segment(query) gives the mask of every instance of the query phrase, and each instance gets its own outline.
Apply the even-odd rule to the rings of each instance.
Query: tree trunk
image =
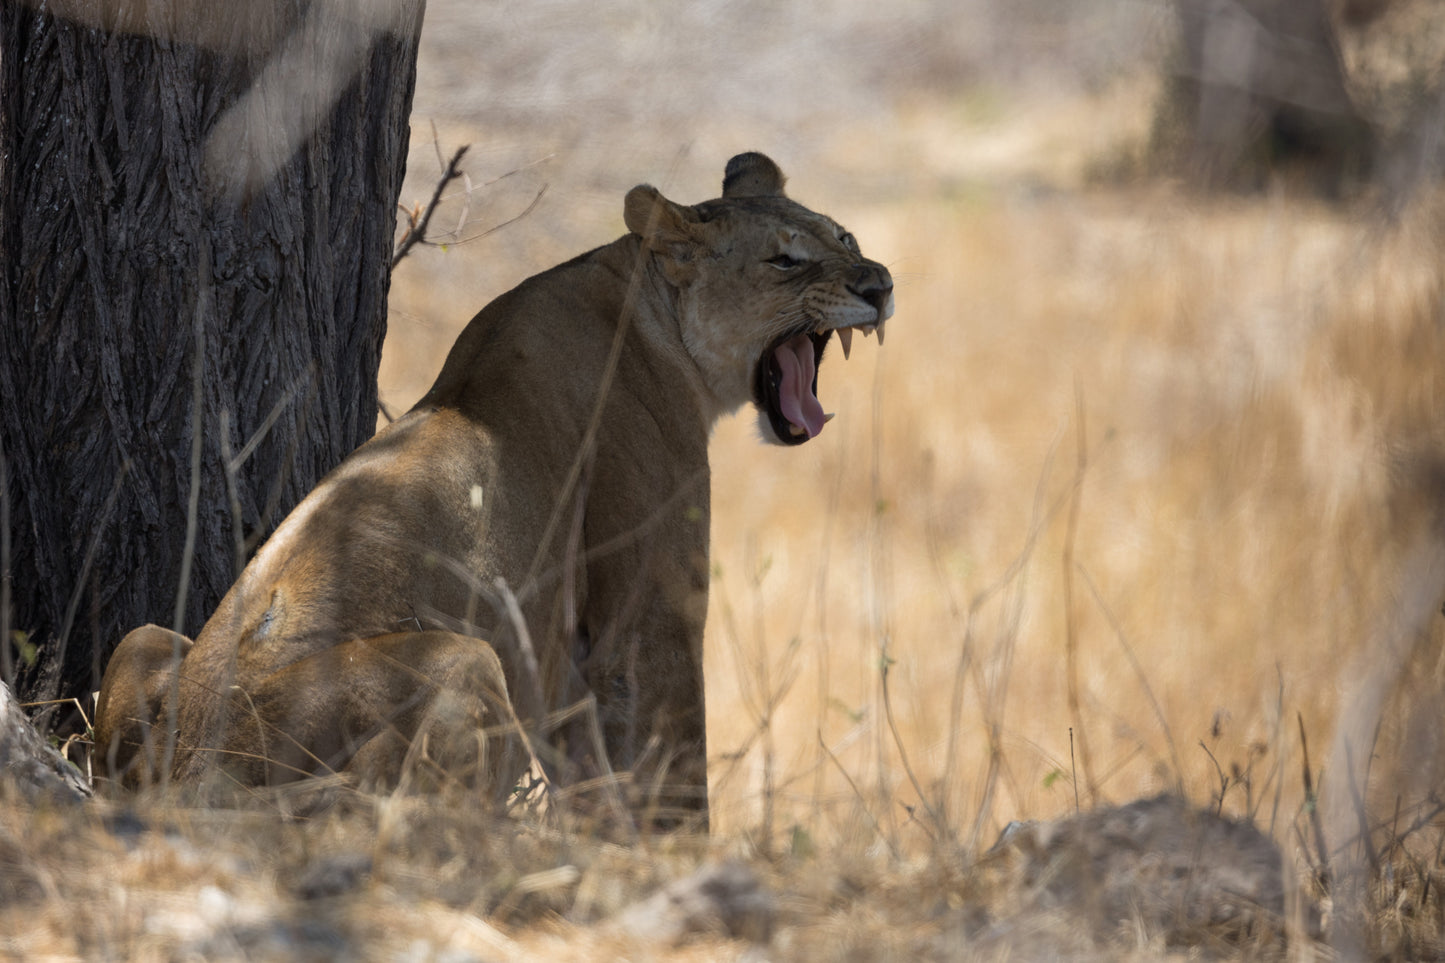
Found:
[[[1323,0],[1178,0],[1180,42],[1173,79],[1163,102],[1158,130],[1161,146],[1188,178],[1208,188],[1258,189],[1281,171],[1300,174],[1311,188],[1328,195],[1337,194],[1367,175],[1374,149],[1374,134],[1357,110],[1347,90],[1337,38]]]
[[[0,669],[23,701],[84,695],[96,688],[106,658],[126,630],[150,621],[195,634],[257,544],[326,471],[373,433],[396,203],[404,171],[423,0],[154,0],[129,4],[92,0],[0,1],[0,492]]]

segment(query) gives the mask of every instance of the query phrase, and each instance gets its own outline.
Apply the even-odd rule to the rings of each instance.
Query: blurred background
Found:
[[[750,410],[719,424],[713,439],[713,582],[707,641],[708,712],[715,827],[794,847],[828,835],[928,847],[941,831],[991,840],[1001,823],[1172,789],[1255,818],[1282,839],[1320,783],[1368,795],[1384,812],[1429,813],[1442,783],[1442,521],[1445,484],[1445,340],[1440,173],[1445,5],[1434,0],[1355,0],[1327,5],[1259,0],[963,0],[619,3],[429,1],[422,38],[404,207],[424,206],[455,149],[472,145],[427,234],[394,273],[380,393],[395,414],[424,393],[458,331],[483,304],[529,275],[622,234],[622,195],[643,181],[686,204],[717,196],[728,157],[761,149],[788,173],[790,196],[843,222],[895,274],[897,310],[885,347],[866,340],[822,365],[818,394],[837,420],[797,451],[760,445]]]

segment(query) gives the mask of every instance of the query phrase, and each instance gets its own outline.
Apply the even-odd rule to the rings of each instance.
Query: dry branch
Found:
[[[469,144],[458,148],[449,161],[437,183],[431,198],[424,209],[403,210],[408,220],[408,225],[393,254],[391,264],[392,270],[419,243],[430,243],[425,240],[425,232],[447,186],[461,175],[460,161],[469,149]]]

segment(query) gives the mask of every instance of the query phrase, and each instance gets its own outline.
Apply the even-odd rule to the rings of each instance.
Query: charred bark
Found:
[[[259,0],[222,4],[177,0],[121,4],[59,0],[37,5],[5,0],[0,3],[0,532],[0,669],[23,701],[84,695],[96,688],[105,659],[127,629],[152,621],[194,634],[231,583],[249,552],[326,471],[373,433],[397,197],[404,172],[422,0]]]

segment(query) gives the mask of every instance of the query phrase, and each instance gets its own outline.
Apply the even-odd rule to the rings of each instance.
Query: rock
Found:
[[[372,857],[364,853],[347,853],[318,859],[307,866],[293,886],[294,893],[304,900],[324,899],[343,895],[359,887],[373,871]]]
[[[33,804],[44,801],[61,802],[77,802],[89,797],[91,792],[80,772],[49,745],[37,732],[4,683],[0,681],[0,782],[17,790],[26,801]]]
[[[669,884],[649,897],[622,910],[612,924],[630,937],[676,945],[693,936],[716,935],[761,943],[770,940],[774,915],[773,901],[750,868],[740,863],[727,862],[703,867],[689,876]]]
[[[1067,918],[1086,929],[1099,946],[1122,934],[1145,934],[1173,946],[1277,940],[1283,936],[1285,907],[1281,854],[1275,844],[1251,823],[1224,818],[1173,796],[1165,795],[1049,822],[1011,824],[979,864],[980,871],[998,875],[999,906],[989,907],[993,919],[1041,914]]]

